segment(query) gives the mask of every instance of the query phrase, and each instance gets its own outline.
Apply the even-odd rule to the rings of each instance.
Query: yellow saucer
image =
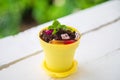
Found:
[[[75,60],[74,59],[72,67],[68,70],[64,72],[57,72],[51,71],[51,70],[47,68],[45,60],[43,61],[43,65],[42,65],[44,70],[45,70],[48,75],[52,77],[59,78],[66,77],[72,74],[77,71],[77,61]]]

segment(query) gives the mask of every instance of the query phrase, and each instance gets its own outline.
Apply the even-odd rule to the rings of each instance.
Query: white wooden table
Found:
[[[64,24],[76,27],[82,34],[81,42],[76,52],[75,59],[79,62],[78,67],[78,71],[69,77],[57,79],[58,78],[52,78],[46,74],[42,68],[41,69],[41,64],[44,56],[42,48],[40,46],[38,37],[38,33],[40,29],[51,24],[51,22],[46,23],[44,24],[20,33],[14,36],[10,36],[2,39],[0,39],[0,80],[120,80],[120,2],[119,0],[115,0],[113,1],[109,1],[107,2],[91,8],[78,12],[75,13],[59,19],[59,21],[63,24]]]

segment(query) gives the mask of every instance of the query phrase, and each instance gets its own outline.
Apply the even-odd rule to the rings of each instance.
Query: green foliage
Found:
[[[48,20],[51,20],[56,19],[60,17],[65,16],[73,12],[75,8],[74,4],[73,6],[73,1],[67,0],[65,0],[64,4],[63,4],[60,6],[55,5],[55,4],[51,6],[50,5],[50,9],[49,7],[47,14],[48,12],[47,16],[48,14]]]
[[[79,8],[81,9],[85,9],[96,5],[106,1],[109,1],[107,0],[74,0],[75,5]]]
[[[52,34],[56,34],[59,29],[67,29],[67,26],[59,24],[61,23],[56,20],[54,20],[53,24],[48,27],[49,30],[51,30],[52,28],[53,32]]]
[[[31,8],[32,10],[32,16],[38,23],[42,23],[52,20],[57,19],[57,18],[65,16],[77,10],[85,9],[87,8],[101,3],[106,1],[108,0],[0,0],[0,38],[10,35],[13,35],[19,32],[20,24],[22,19],[21,19],[23,15],[23,14],[27,8]]]
[[[25,7],[27,4],[26,5],[26,0],[0,0],[0,38],[10,35],[13,35],[19,32],[19,25],[21,21],[22,13],[25,8]]]
[[[47,18],[48,16],[47,15],[47,11],[49,7],[50,6],[48,1],[50,0],[34,0],[33,11],[33,15],[35,19],[36,19],[38,23],[43,23],[49,20]]]
[[[48,27],[48,30],[53,30],[53,33],[51,34],[56,34],[60,29],[65,30],[75,31],[72,29],[72,28],[62,24],[60,24],[60,22],[56,20],[54,20],[53,24]]]

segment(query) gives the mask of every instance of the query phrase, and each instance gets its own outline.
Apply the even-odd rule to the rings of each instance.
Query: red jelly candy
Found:
[[[75,42],[77,40],[66,40],[65,39],[64,44],[70,44]]]

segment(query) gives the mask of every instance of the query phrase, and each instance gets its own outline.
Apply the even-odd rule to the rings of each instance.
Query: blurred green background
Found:
[[[72,13],[76,11],[82,10],[96,5],[104,2],[108,0],[0,0],[0,38],[2,38],[10,35],[14,35],[21,31],[23,31],[27,29],[37,25],[40,24],[44,23],[48,21],[56,19],[67,15]]]

